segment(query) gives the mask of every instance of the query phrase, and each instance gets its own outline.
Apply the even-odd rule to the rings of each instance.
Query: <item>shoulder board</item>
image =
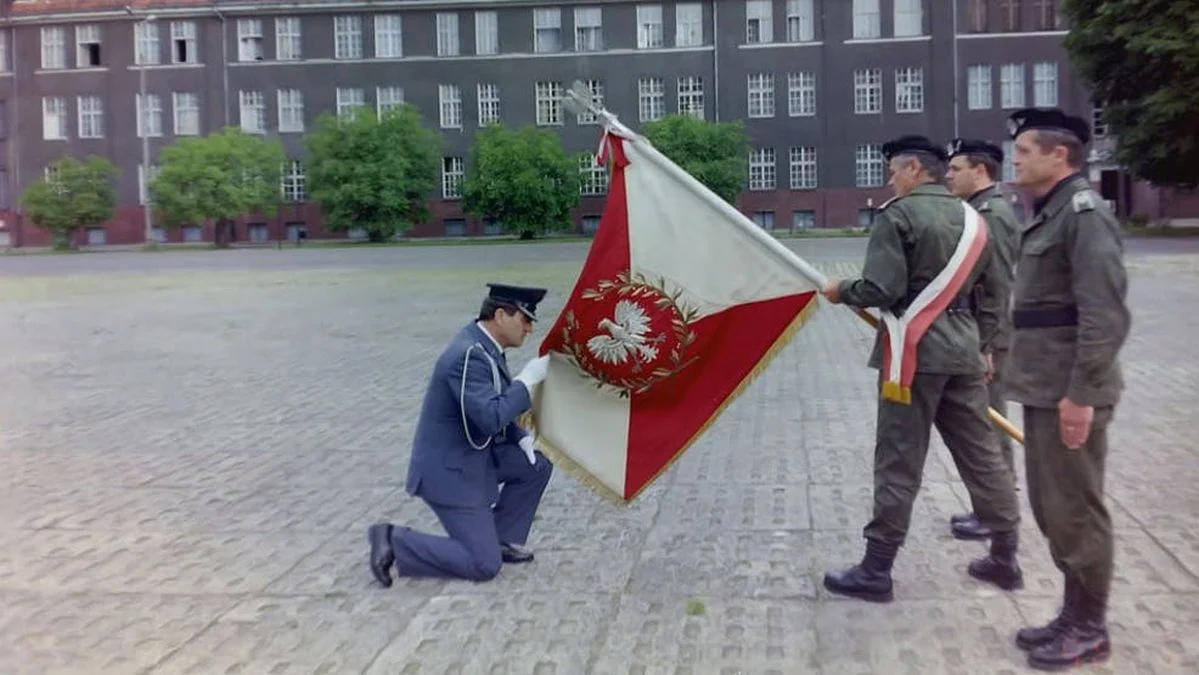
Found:
[[[880,212],[884,210],[889,206],[903,197],[899,196],[894,196],[881,204],[876,208]]]
[[[1095,194],[1092,190],[1084,190],[1075,194],[1072,199],[1072,205],[1074,213],[1080,213],[1094,210],[1096,206],[1094,198]]]
[[[981,213],[988,212],[992,211],[991,200],[989,199],[984,201],[975,209]]]

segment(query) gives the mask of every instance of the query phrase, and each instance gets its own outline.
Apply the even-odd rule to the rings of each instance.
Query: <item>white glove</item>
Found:
[[[534,445],[531,435],[525,435],[519,440],[519,445],[531,465],[536,465],[536,457],[534,453]]]
[[[541,383],[547,376],[549,361],[549,355],[548,354],[528,362],[514,379],[523,382],[531,394],[535,386]]]

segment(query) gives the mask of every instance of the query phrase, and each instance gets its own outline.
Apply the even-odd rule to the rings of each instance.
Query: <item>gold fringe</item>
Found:
[[[911,405],[911,391],[910,387],[902,386],[899,382],[885,381],[882,386],[881,394],[883,399],[905,405]]]

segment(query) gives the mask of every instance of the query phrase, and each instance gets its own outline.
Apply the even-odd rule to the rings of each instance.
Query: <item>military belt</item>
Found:
[[[1012,311],[1012,324],[1015,329],[1044,328],[1074,326],[1078,325],[1078,311],[1076,306],[1072,305],[1064,307],[1017,310]]]
[[[972,296],[968,294],[963,294],[955,297],[947,306],[945,311],[973,311],[976,307]],[[919,291],[909,291],[904,298],[904,312],[909,307],[919,293]]]

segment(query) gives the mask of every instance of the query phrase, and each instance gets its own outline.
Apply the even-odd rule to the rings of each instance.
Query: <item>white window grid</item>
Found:
[[[968,68],[968,81],[967,85],[968,95],[968,110],[982,110],[991,108],[993,92],[992,77],[992,68],[988,65],[973,65]]]
[[[638,98],[639,118],[640,122],[650,122],[664,117],[666,113],[664,81],[662,77],[648,77],[638,79]]]
[[[171,50],[171,57],[172,63],[181,64],[194,64],[199,63],[197,28],[195,21],[176,21],[171,23],[171,35],[172,39]]]
[[[652,49],[664,47],[664,30],[662,5],[658,4],[642,4],[637,6],[636,12],[637,20],[637,44],[639,49]]]
[[[1033,10],[1037,19],[1037,25],[1039,29],[1047,31],[1060,29],[1061,25],[1061,18],[1058,9],[1059,0],[1034,0]]]
[[[882,87],[881,74],[881,69],[866,69],[854,71],[854,108],[855,114],[876,114],[881,112]]]
[[[137,118],[137,137],[159,137],[163,135],[163,109],[161,97],[157,94],[147,94],[143,97],[140,93],[135,95],[135,109],[138,113]]]
[[[374,30],[375,58],[403,58],[403,34],[402,17],[398,14],[376,14],[373,18]]]
[[[818,184],[817,161],[816,147],[790,147],[789,152],[789,181],[791,189],[816,189]]]
[[[534,52],[539,53],[554,53],[562,51],[563,45],[561,22],[561,10],[557,8],[538,8],[533,11],[534,33]]]
[[[787,0],[786,9],[786,29],[788,42],[808,42],[815,40],[815,17],[813,0]]]
[[[101,97],[93,95],[77,97],[78,138],[104,138],[104,117],[103,102]]]
[[[1003,155],[1002,170],[1002,181],[1009,183],[1015,181],[1014,156],[1014,140],[1005,140],[1002,144]]]
[[[336,89],[336,116],[342,119],[350,119],[357,109],[365,106],[365,91],[361,88],[339,88]]]
[[[1034,106],[1041,107],[1056,107],[1058,103],[1058,64],[1054,62],[1040,62],[1034,64]]]
[[[586,7],[584,8],[575,8],[574,13],[575,37],[575,51],[580,52],[603,51],[602,7]]]
[[[923,35],[923,0],[893,0],[893,32],[895,37],[913,37]]]
[[[816,116],[817,106],[816,75],[810,72],[788,73],[788,115],[792,117],[809,116]]]
[[[0,32],[0,72],[8,72],[10,68],[9,59],[9,44],[7,32]],[[0,183],[0,199],[4,198],[6,194],[5,183]]]
[[[461,198],[461,189],[463,180],[465,173],[465,162],[463,157],[443,157],[442,176],[442,191],[444,199],[457,199]]]
[[[280,89],[277,91],[278,123],[280,133],[301,133],[305,131],[303,92],[298,89]]]
[[[969,7],[969,16],[970,28],[972,32],[986,32],[987,28],[987,13],[989,0],[971,0]]]
[[[853,0],[852,10],[853,14],[853,39],[869,39],[881,37],[881,16],[879,0]]]
[[[197,136],[200,132],[200,112],[199,97],[198,93],[182,92],[173,92],[172,97],[173,119],[173,127],[175,136]]]
[[[41,32],[41,69],[66,69],[66,29],[62,27],[42,27]]]
[[[334,58],[339,59],[362,59],[364,53],[362,23],[362,17],[358,15],[336,15],[334,19]]]
[[[701,3],[689,2],[677,4],[675,8],[676,12],[676,24],[675,47],[692,47],[703,46],[703,9]]]
[[[900,68],[895,71],[895,104],[897,113],[921,113],[924,107],[923,69],[916,67]]]
[[[865,144],[856,146],[855,153],[855,186],[860,187],[878,187],[883,185],[885,169],[881,146],[877,144]]]
[[[774,74],[756,73],[747,75],[747,114],[749,118],[766,118],[773,117],[775,108],[774,91]]]
[[[1001,66],[1000,77],[1001,108],[1008,109],[1025,107],[1025,97],[1024,64],[1005,64]]]
[[[302,59],[302,23],[300,17],[279,17],[275,19],[276,59],[285,61],[298,60]]]
[[[480,126],[499,121],[501,117],[500,100],[500,93],[498,85],[489,83],[479,83],[477,89],[478,122]]]
[[[439,88],[439,100],[440,122],[441,128],[453,128],[458,129],[462,128],[463,105],[462,101],[461,88],[457,85],[441,84]]]
[[[773,0],[746,0],[746,44],[765,44],[773,42]]]
[[[776,189],[776,160],[774,148],[759,148],[750,151],[748,164],[749,178],[749,191],[768,191]]]
[[[286,202],[299,203],[307,200],[306,183],[306,170],[301,160],[287,160],[284,165],[281,177],[281,195]]]
[[[460,52],[460,43],[458,13],[443,13],[436,14],[437,48],[437,56],[457,56]]]
[[[494,55],[499,53],[498,14],[494,11],[476,11],[474,16],[475,24],[475,54],[480,55]]]
[[[602,81],[598,80],[587,80],[585,83],[593,99],[599,106],[603,106],[604,92],[604,87]],[[583,125],[598,124],[598,116],[593,113],[585,111],[577,116],[577,124]]]
[[[76,43],[76,66],[80,68],[98,67],[102,65],[100,58],[101,38],[99,25],[94,24],[79,25],[75,27]]]
[[[264,60],[263,35],[262,21],[258,19],[239,19],[237,24],[238,36],[238,60],[242,62],[259,61]]]
[[[244,91],[239,91],[239,120],[241,129],[248,133],[257,134],[266,133],[266,108],[263,93],[259,91]]]
[[[607,193],[609,186],[609,176],[606,166],[597,164],[595,155],[589,152],[581,155],[579,159],[580,187],[580,195],[585,196],[601,196]]]
[[[562,105],[561,99],[563,92],[562,82],[552,81],[542,81],[535,84],[536,125],[541,126],[559,126],[563,124]]]
[[[378,86],[376,89],[376,109],[377,116],[381,118],[387,111],[405,104],[405,96],[403,88],[399,86]]]
[[[43,128],[43,140],[65,140],[68,136],[67,106],[65,97],[43,97],[42,102]]]
[[[679,114],[688,115],[700,120],[705,119],[704,90],[703,78],[699,76],[684,76],[677,79],[677,101]]]
[[[159,64],[161,60],[159,32],[159,24],[146,21],[140,21],[134,24],[135,48],[135,65],[152,65]]]

